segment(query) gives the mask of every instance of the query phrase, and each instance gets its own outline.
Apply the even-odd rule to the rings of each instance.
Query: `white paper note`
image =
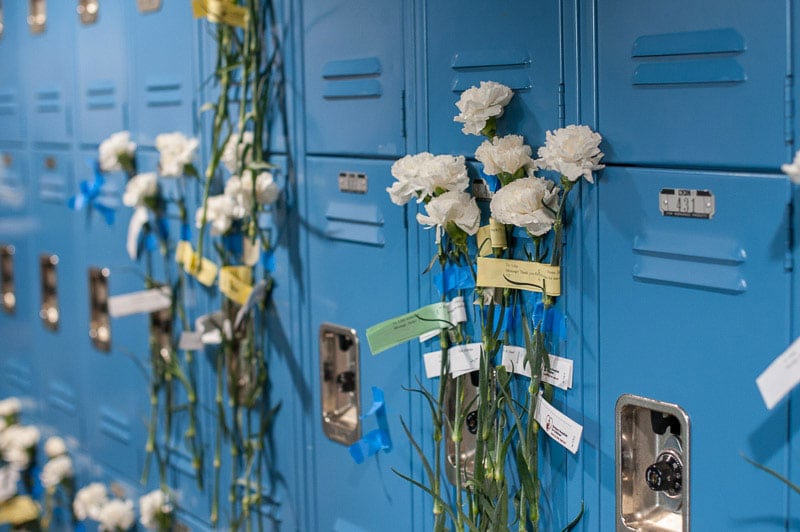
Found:
[[[450,374],[455,377],[478,370],[480,366],[480,361],[482,345],[479,343],[471,343],[473,344],[460,345],[452,347],[448,349],[448,355],[450,367]],[[437,350],[423,355],[427,378],[435,378],[440,377],[441,371],[441,351]]]
[[[125,294],[109,297],[108,302],[108,310],[111,317],[120,317],[134,314],[149,313],[155,312],[169,308],[171,305],[170,289],[166,287]]]
[[[202,340],[202,333],[191,331],[182,331],[179,341],[179,349],[192,351],[195,350],[200,350],[204,349],[204,344]]]
[[[449,321],[454,324],[467,322],[466,310],[463,296],[459,296],[452,299],[448,304],[448,309],[450,318]],[[441,331],[439,328],[419,336],[419,342],[423,343],[439,335]]]
[[[546,371],[543,367],[541,377],[542,381],[553,385],[566,391],[572,387],[573,377],[573,360],[553,355],[549,355],[550,363],[550,369]],[[525,363],[525,348],[517,346],[503,346],[502,364],[507,370],[530,378],[530,368]]]
[[[549,436],[572,453],[575,454],[579,448],[583,427],[559,411],[545,400],[540,393],[537,403],[536,411],[534,417]]]
[[[798,338],[779,356],[772,362],[756,380],[757,386],[768,409],[772,409],[782,399],[800,382],[800,338]]]

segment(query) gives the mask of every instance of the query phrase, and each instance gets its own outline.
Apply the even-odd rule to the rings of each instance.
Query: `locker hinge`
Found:
[[[407,138],[407,128],[406,105],[406,91],[404,88],[401,92],[401,133],[403,138]]]
[[[794,142],[794,109],[793,86],[793,75],[788,73],[785,77],[784,93],[785,111],[785,140],[788,146],[791,148]]]
[[[785,251],[784,264],[785,271],[793,271],[794,259],[793,251],[794,245],[794,229],[793,225],[794,219],[794,204],[789,202],[787,210],[788,221],[787,242],[787,250]]]
[[[558,123],[561,128],[565,127],[565,87],[564,83],[560,83],[558,87]]]

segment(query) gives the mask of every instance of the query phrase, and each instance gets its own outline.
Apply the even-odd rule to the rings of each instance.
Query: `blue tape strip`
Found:
[[[152,233],[148,233],[145,240],[145,246],[147,250],[152,251],[157,251],[159,248],[159,244],[157,239]]]
[[[495,330],[500,324],[500,333],[513,331],[521,322],[521,312],[518,306],[515,305],[510,308],[506,308],[502,315],[502,323],[500,322],[501,316],[500,307],[495,307],[494,311],[493,320],[494,320],[493,327]],[[484,319],[488,319],[488,307],[484,311]]]
[[[164,217],[160,216],[156,218],[156,223],[157,229],[161,238],[165,242],[169,240],[169,230],[168,225]]]
[[[243,244],[241,235],[230,235],[222,237],[223,245],[226,250],[238,257],[242,256],[243,248]]]
[[[500,186],[499,179],[494,175],[488,175],[482,173],[483,178],[486,182],[488,187],[492,192],[496,192]]]
[[[373,399],[373,403],[370,409],[359,418],[362,419],[374,415],[378,424],[378,428],[369,432],[359,440],[348,448],[349,452],[351,456],[357,464],[363,463],[367,458],[372,456],[382,450],[387,453],[391,451],[392,445],[386,412],[384,393],[381,388],[373,386],[372,389]]]
[[[534,304],[533,317],[533,321],[534,327],[541,325],[541,329],[543,333],[552,335],[562,340],[566,339],[566,319],[562,312],[556,307],[545,309],[540,295],[538,301]]]
[[[267,251],[262,251],[260,259],[261,260],[261,264],[265,271],[272,273],[275,271],[276,265],[274,254],[271,249]]]
[[[181,225],[180,233],[181,237],[181,240],[186,241],[190,241],[191,239],[191,227],[189,224],[185,223]]]
[[[441,294],[446,295],[452,291],[460,289],[471,289],[475,287],[475,282],[468,265],[459,266],[447,264],[442,272],[438,273],[434,276],[434,283],[437,289]]]
[[[79,192],[68,200],[68,205],[70,209],[77,211],[84,209],[84,208],[97,210],[104,218],[107,224],[110,225],[114,224],[115,211],[106,205],[96,201],[100,195],[102,187],[106,182],[99,168],[99,164],[95,161],[89,160],[88,163],[92,167],[94,175],[91,181],[85,179],[79,183]]]

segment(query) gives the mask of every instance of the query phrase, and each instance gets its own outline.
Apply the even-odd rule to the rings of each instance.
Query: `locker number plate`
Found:
[[[660,190],[659,199],[659,204],[660,212],[665,216],[670,216],[708,219],[712,218],[715,212],[715,198],[711,190],[678,189],[665,189]]]

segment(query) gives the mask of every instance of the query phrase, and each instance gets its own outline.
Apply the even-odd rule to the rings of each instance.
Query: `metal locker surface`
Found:
[[[561,63],[559,7],[556,2],[529,2],[518,0],[503,0],[498,2],[454,1],[427,3],[426,22],[427,30],[426,49],[427,55],[428,129],[430,151],[437,153],[458,153],[471,156],[484,137],[463,134],[459,123],[452,120],[459,113],[455,105],[463,91],[484,81],[496,81],[514,89],[515,95],[499,122],[499,135],[512,134],[524,135],[527,143],[533,146],[542,145],[546,130],[559,127],[560,67]]]
[[[2,35],[0,35],[0,98],[0,141],[9,142],[22,142],[25,138],[25,125],[26,121],[25,104],[25,97],[20,71],[21,66],[20,55],[23,40],[27,35],[26,18],[26,4],[22,2],[6,2],[2,4]]]
[[[402,155],[405,151],[403,115],[404,107],[404,2],[393,0],[372,1],[362,0],[346,0],[326,1],[315,0],[303,3],[303,47],[305,86],[305,126],[306,149],[309,154],[363,155]]]
[[[77,20],[75,13],[75,4],[71,2],[47,2],[47,25],[42,33],[34,34],[27,31],[20,41],[19,60],[21,64],[20,69],[24,82],[30,140],[38,144],[69,144],[73,138],[74,86],[75,80],[74,43]]]
[[[744,461],[740,452],[786,474],[788,406],[784,404],[767,413],[754,382],[757,376],[786,345],[789,338],[790,272],[786,266],[790,186],[784,176],[653,169],[607,168],[598,186],[599,202],[599,371],[600,521],[604,529],[614,529],[614,405],[620,395],[628,393],[679,405],[688,413],[691,425],[691,528],[701,530],[762,530],[783,529],[786,512],[786,486]],[[662,215],[659,209],[665,189],[711,191],[716,209],[710,219]]]
[[[195,129],[196,97],[199,92],[195,61],[197,48],[194,30],[199,26],[192,16],[191,4],[187,2],[162,1],[160,10],[150,13],[140,13],[132,2],[128,4],[127,21],[130,33],[131,66],[129,71],[133,81],[131,88],[131,128],[133,140],[141,146],[153,146],[156,135],[167,132],[180,131],[189,136]]]
[[[786,160],[786,139],[792,136],[785,126],[787,119],[786,87],[791,78],[787,65],[788,41],[785,2],[766,3],[754,1],[732,3],[724,1],[695,2],[686,0],[676,2],[634,1],[599,3],[597,10],[597,32],[599,116],[598,127],[607,142],[606,160],[611,162],[655,165],[775,170]]]
[[[126,16],[130,17],[129,8],[123,2],[100,2],[97,21],[90,24],[79,24],[76,31],[77,101],[77,130],[79,142],[83,145],[95,146],[114,132],[128,129],[126,113],[128,104],[128,74]]]
[[[307,190],[307,203],[302,211],[306,218],[307,255],[303,258],[307,269],[310,324],[305,333],[311,340],[306,349],[310,355],[309,384],[311,403],[305,412],[313,425],[306,443],[310,494],[307,504],[312,514],[309,530],[412,530],[416,519],[423,519],[421,514],[410,512],[413,486],[390,471],[391,466],[405,473],[415,458],[399,421],[401,416],[409,425],[415,421],[410,417],[411,394],[401,388],[412,383],[412,372],[419,373],[419,363],[410,360],[408,344],[404,344],[376,356],[370,353],[365,334],[366,328],[379,322],[408,312],[409,301],[413,298],[408,285],[408,266],[417,260],[409,250],[404,209],[391,204],[385,189],[391,182],[390,162],[368,160],[307,158],[305,175],[300,177],[299,186]],[[361,402],[361,413],[365,413],[374,402],[370,387],[377,386],[384,390],[392,447],[389,453],[381,451],[361,464],[354,463],[346,446],[328,439],[322,431],[318,333],[325,321],[356,331],[360,347],[357,399]],[[366,193],[341,192],[338,185],[340,172],[365,175]],[[361,420],[361,436],[378,428],[374,416]]]

